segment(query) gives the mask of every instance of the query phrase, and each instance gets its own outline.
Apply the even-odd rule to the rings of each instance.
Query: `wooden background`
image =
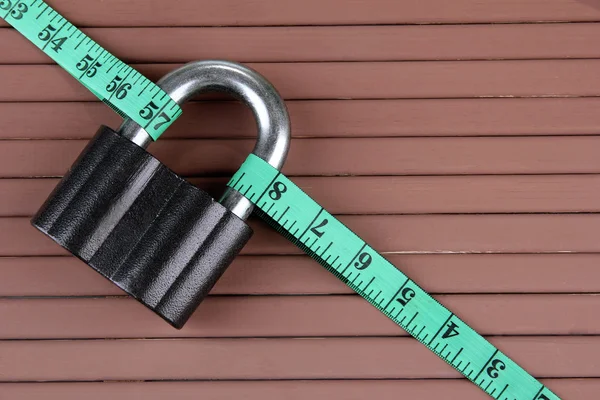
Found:
[[[295,135],[285,172],[314,197],[491,341],[565,399],[596,399],[600,388],[600,240],[600,0],[53,0],[50,4],[108,49],[155,80],[182,62],[219,57],[247,63],[271,80],[287,100]],[[487,399],[481,392],[321,268],[255,219],[255,237],[183,330],[176,331],[28,225],[30,218],[100,124],[118,127],[119,118],[15,31],[0,25],[0,399],[122,400],[203,399]],[[249,111],[219,97],[215,102],[186,105],[184,117],[151,149],[166,164],[216,195],[252,146],[256,130]]]

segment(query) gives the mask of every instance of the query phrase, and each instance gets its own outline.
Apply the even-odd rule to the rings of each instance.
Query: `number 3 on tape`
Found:
[[[246,197],[259,208],[258,213],[276,229],[419,341],[495,399],[500,400],[560,400],[558,397],[427,293],[305,193],[284,175],[257,156],[251,154],[228,184]]]
[[[42,0],[0,0],[0,16],[55,61],[105,103],[124,118],[129,117],[146,130],[155,141],[181,114],[181,110],[178,104],[156,85],[137,71],[121,61],[100,46],[69,22]]]

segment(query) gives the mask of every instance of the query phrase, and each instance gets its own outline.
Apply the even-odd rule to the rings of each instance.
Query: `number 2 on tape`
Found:
[[[56,62],[123,118],[129,117],[146,130],[155,141],[182,113],[178,104],[174,101],[160,88],[133,68],[124,63],[104,49],[69,22],[42,0],[0,0],[0,16]]]

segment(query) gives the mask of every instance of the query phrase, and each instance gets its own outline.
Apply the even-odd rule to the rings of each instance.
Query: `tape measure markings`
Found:
[[[427,293],[278,171],[256,156],[251,155],[228,184],[254,202],[260,209],[256,211],[281,234],[294,243],[419,341],[495,399],[500,400],[560,400],[559,398]],[[156,140],[181,113],[179,105],[157,86],[141,74],[105,50],[41,0],[0,0],[0,11],[6,11],[3,18],[121,116],[131,118],[141,126]],[[129,94],[140,89],[137,97]]]
[[[129,117],[141,126],[155,141],[181,114],[181,108],[165,92],[136,70],[118,59],[74,26],[46,3],[40,0],[0,0],[0,10],[6,11],[0,15],[11,25],[56,62],[101,100],[124,118]]]
[[[258,207],[257,213],[268,222],[280,233],[294,243],[397,324],[492,397],[498,400],[560,400],[558,397],[427,293],[416,283],[394,266],[342,223],[307,195],[284,175],[256,156],[250,155],[237,173],[233,176],[228,185],[241,193]]]

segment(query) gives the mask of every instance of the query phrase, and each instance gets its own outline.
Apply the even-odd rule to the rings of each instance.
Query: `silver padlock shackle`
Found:
[[[225,92],[240,100],[250,107],[256,120],[258,131],[258,137],[253,153],[278,169],[282,167],[287,155],[291,138],[289,116],[284,102],[274,87],[263,77],[252,69],[237,63],[217,60],[208,60],[189,63],[165,75],[157,84],[174,100],[180,105],[199,94],[212,91]],[[245,220],[251,213],[254,207],[252,203],[235,190],[228,187],[220,202],[239,217]],[[132,120],[128,119],[120,126],[119,133],[144,149],[153,141],[147,132]]]

